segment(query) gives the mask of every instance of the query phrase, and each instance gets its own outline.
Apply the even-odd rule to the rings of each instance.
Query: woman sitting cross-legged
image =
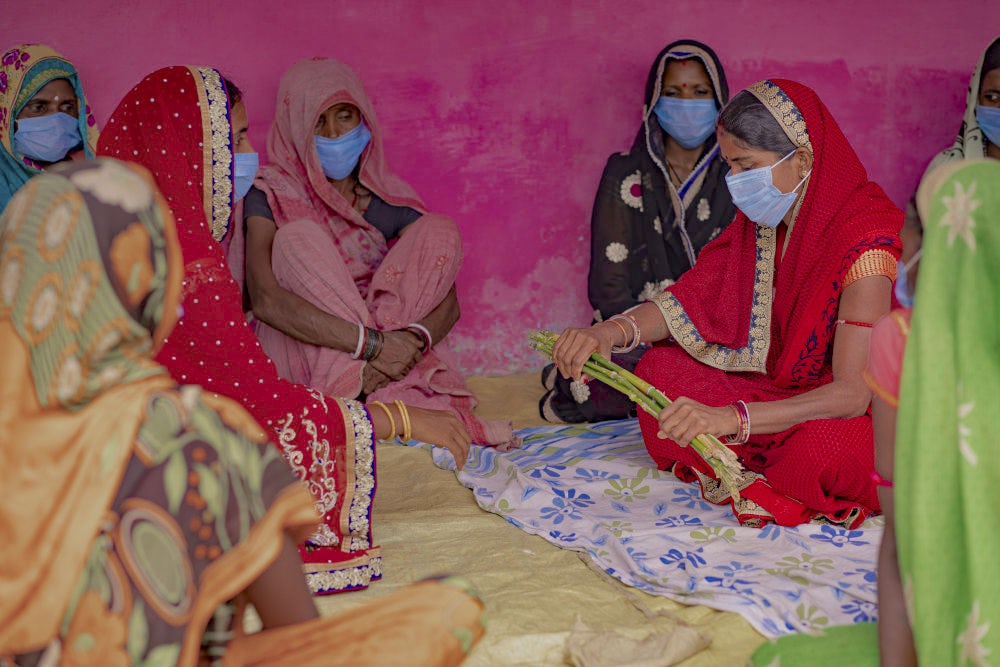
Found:
[[[237,276],[244,271],[259,340],[283,377],[331,395],[379,401],[403,400],[417,407],[452,411],[463,422],[474,444],[513,445],[516,441],[509,423],[483,421],[471,414],[476,401],[458,372],[447,364],[437,346],[460,317],[454,282],[463,257],[458,229],[450,219],[430,213],[411,187],[392,173],[385,162],[379,121],[357,75],[345,65],[329,58],[298,62],[285,73],[279,87],[276,115],[268,137],[269,165],[263,168],[245,202],[246,234],[245,263],[241,263],[239,242],[230,247],[230,262]]]
[[[647,79],[640,127],[629,152],[613,154],[608,160],[596,195],[591,222],[591,251],[587,290],[596,322],[621,313],[670,286],[694,265],[701,249],[731,223],[736,211],[725,183],[726,164],[720,156],[714,129],[718,112],[730,100],[725,72],[714,51],[694,40],[678,40],[666,46],[655,58]],[[561,377],[551,364],[542,371],[542,382],[547,391],[539,403],[541,417],[552,422],[589,422],[629,417],[635,406],[622,395],[600,384],[583,385]],[[632,371],[646,348],[641,346],[631,352],[615,355],[614,361]]]
[[[764,80],[739,93],[720,113],[717,132],[721,155],[731,167],[726,181],[739,212],[733,224],[704,248],[696,265],[666,291],[625,314],[585,329],[567,329],[556,343],[553,358],[564,376],[581,379],[583,364],[591,353],[631,347],[641,341],[657,343],[640,361],[636,372],[675,401],[657,416],[638,415],[648,451],[659,467],[702,486],[706,498],[722,504],[730,496],[688,445],[699,433],[729,438],[746,470],[735,513],[741,524],[759,526],[771,522],[792,526],[819,517],[854,527],[879,508],[875,485],[872,423],[868,411],[872,396],[863,379],[872,324],[888,311],[896,269],[902,213],[872,181],[833,118],[813,90],[792,81]]]

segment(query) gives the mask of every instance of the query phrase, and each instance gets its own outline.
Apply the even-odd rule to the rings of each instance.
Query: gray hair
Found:
[[[750,92],[743,90],[733,97],[720,113],[717,122],[717,126],[751,148],[769,151],[784,156],[798,148],[784,132],[778,122],[761,101]]]

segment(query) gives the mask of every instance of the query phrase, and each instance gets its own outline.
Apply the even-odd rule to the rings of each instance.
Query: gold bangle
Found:
[[[403,424],[403,432],[402,436],[404,443],[409,442],[412,438],[411,424],[406,405],[401,400],[397,399],[393,401],[393,402],[399,410]]]
[[[379,401],[372,401],[369,405],[381,408],[385,413],[389,420],[391,428],[391,432],[386,440],[396,437],[396,428],[395,421],[388,407],[383,403]]]
[[[612,322],[622,331],[624,337],[624,341],[621,346],[615,346],[618,347],[624,347],[628,345],[631,339],[628,332],[623,324],[617,319],[610,318],[605,321]]]

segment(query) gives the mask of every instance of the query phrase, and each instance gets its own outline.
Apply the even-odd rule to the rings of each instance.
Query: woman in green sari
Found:
[[[995,451],[1000,420],[996,407],[1000,389],[1000,224],[1000,162],[980,159],[949,163],[927,174],[918,191],[917,206],[924,225],[923,248],[910,332],[906,343],[895,435],[896,453],[892,476],[899,569],[917,659],[921,665],[987,665],[1000,654],[1000,584],[995,555],[1000,547],[1000,509],[991,501],[1000,486],[1000,472]],[[762,646],[752,657],[752,665],[780,665],[879,664],[879,649],[873,624],[833,628],[819,638],[796,634]],[[883,664],[906,664],[912,656],[898,660],[900,646],[882,646]]]

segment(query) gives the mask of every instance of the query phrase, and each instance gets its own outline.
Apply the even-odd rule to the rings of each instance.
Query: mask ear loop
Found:
[[[922,253],[922,246],[916,252],[903,266],[903,270],[908,271],[918,262],[921,257]]]

